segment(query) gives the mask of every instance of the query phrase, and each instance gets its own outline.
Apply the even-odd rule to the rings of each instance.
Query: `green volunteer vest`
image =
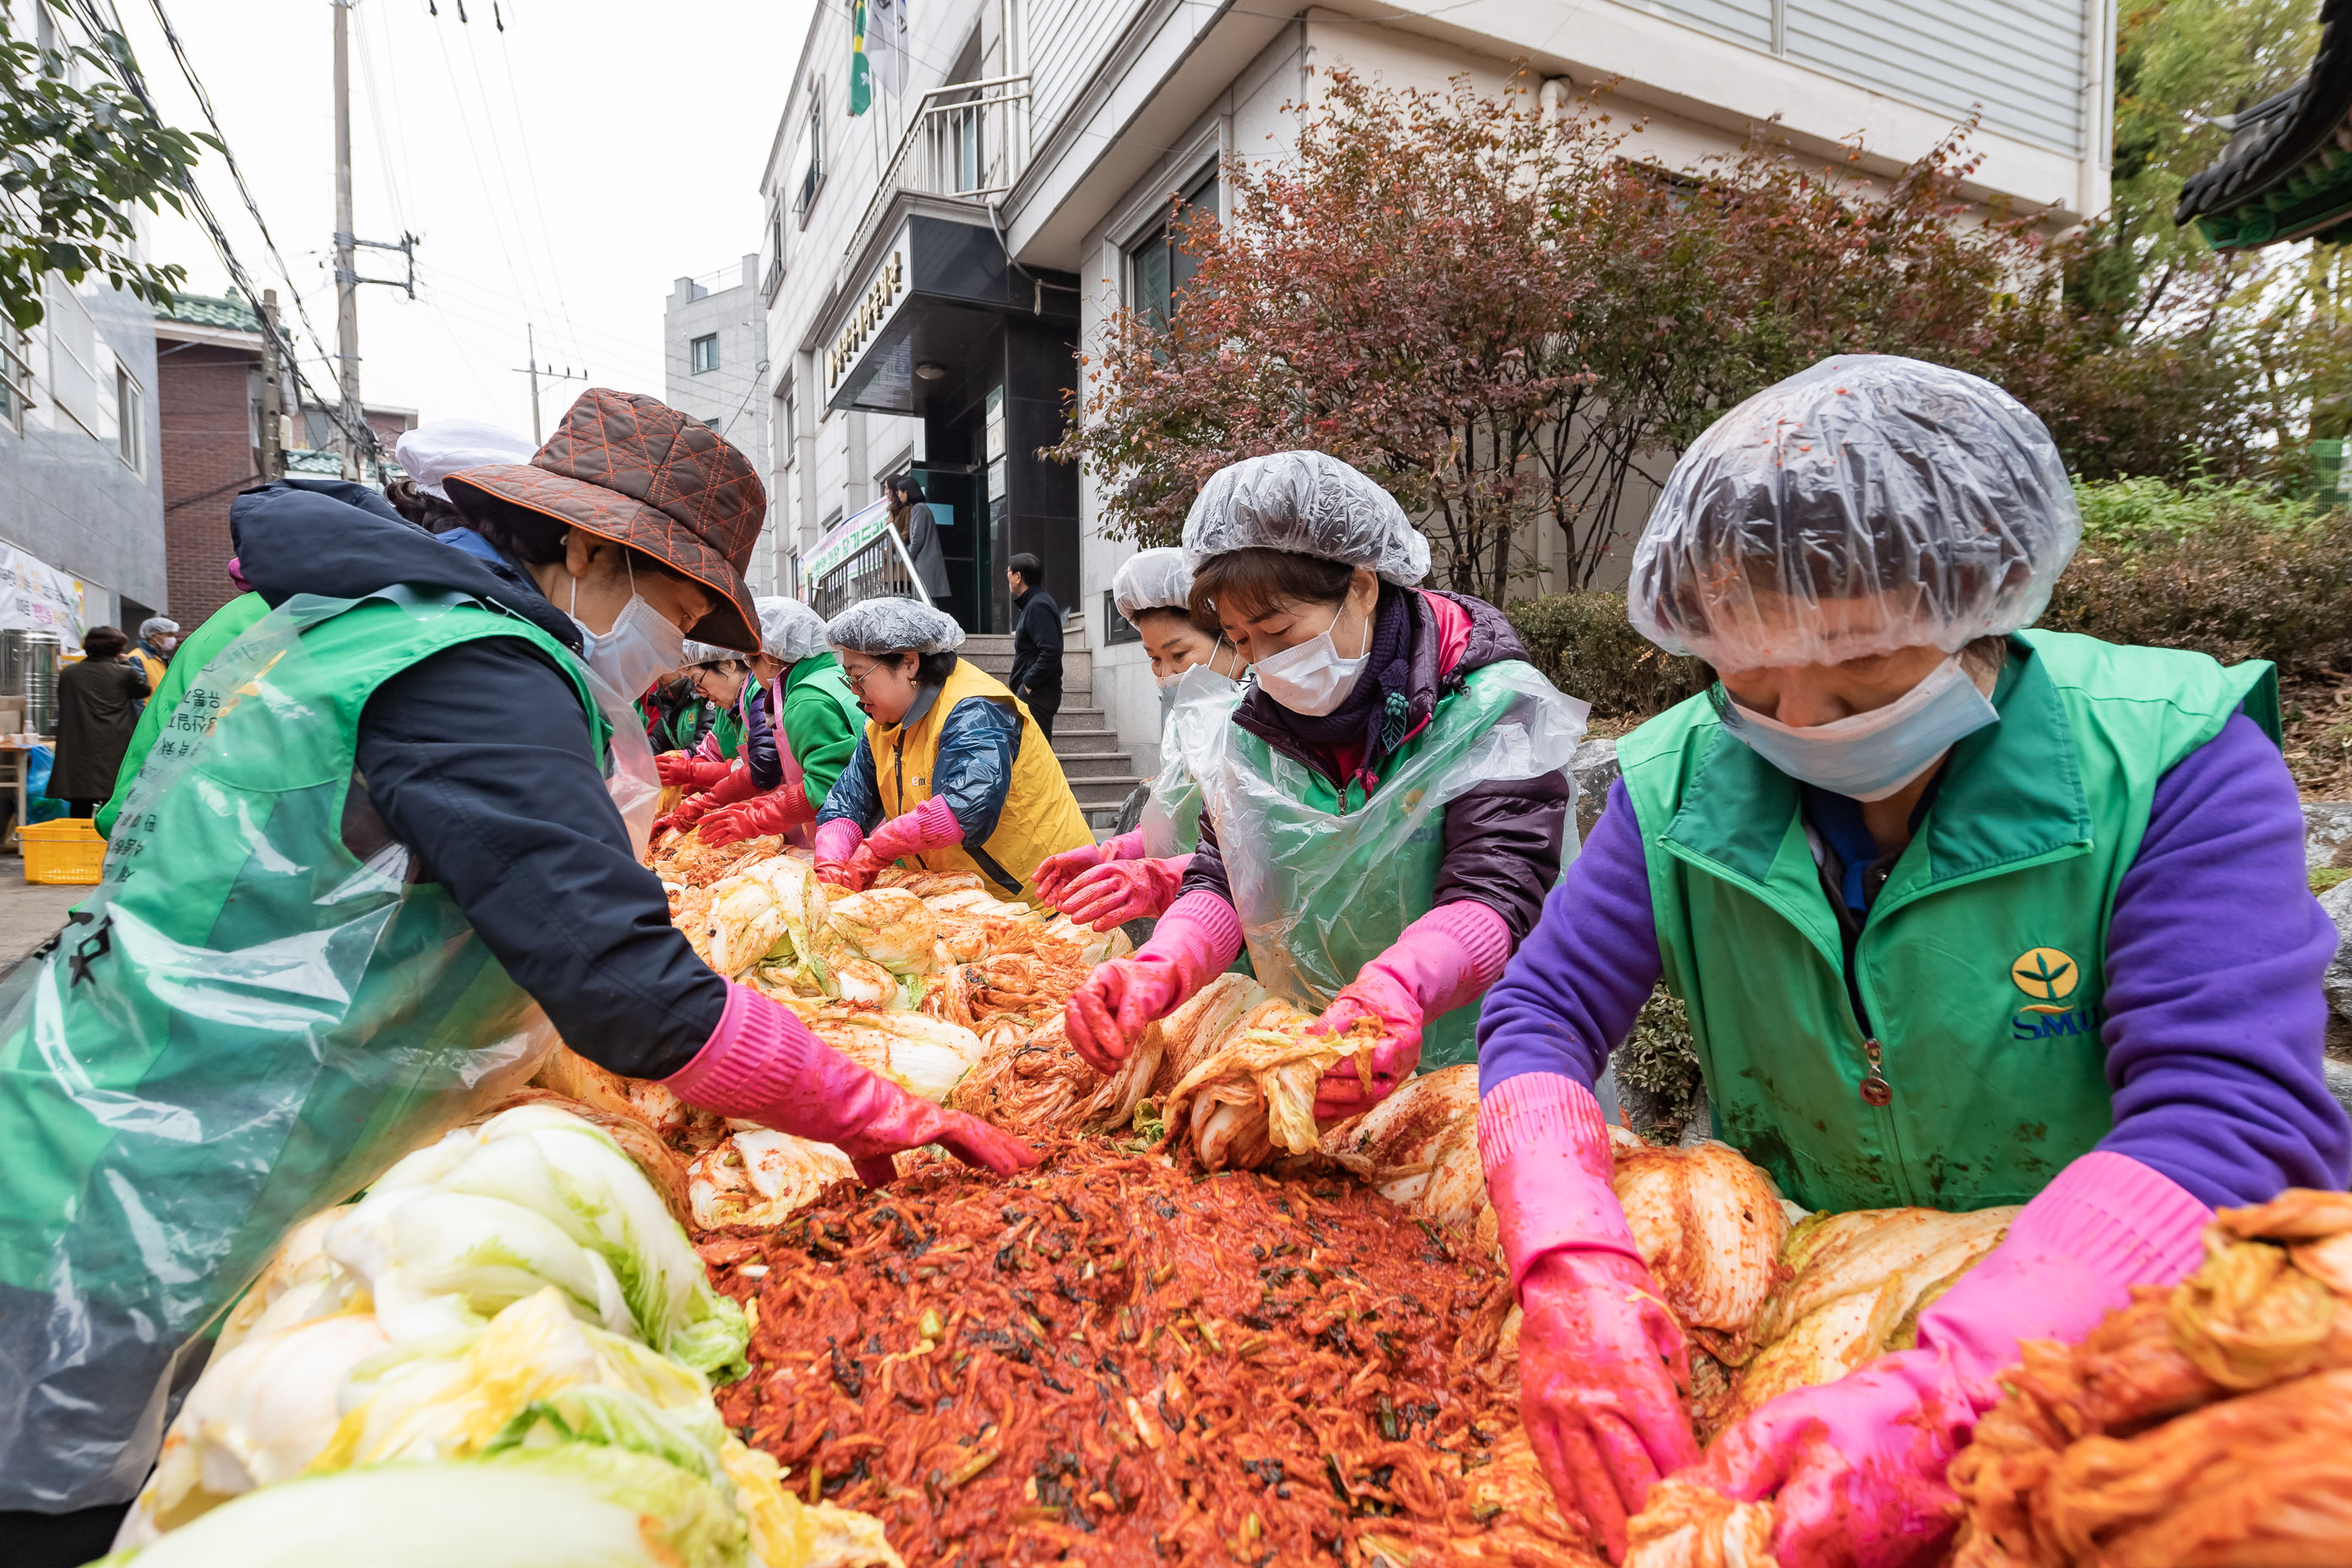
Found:
[[[1351,782],[1346,790],[1229,721],[1186,742],[1188,764],[1202,788],[1203,812],[1213,821],[1252,969],[1257,981],[1301,1006],[1318,1011],[1431,907],[1444,852],[1444,807],[1483,781],[1537,777],[1569,766],[1583,729],[1583,705],[1566,698],[1525,662],[1504,661],[1472,671],[1439,700],[1427,725],[1389,759],[1372,793]],[[1424,1023],[1421,1067],[1425,1070],[1475,1060],[1478,999]],[[1563,847],[1563,867],[1575,856],[1573,831]]]
[[[831,654],[820,654],[796,662],[786,670],[783,678],[786,699],[805,689],[812,689],[828,698],[840,710],[853,738],[862,734],[867,720],[837,660]]]
[[[756,680],[747,676],[745,687],[738,704],[718,708],[710,732],[722,759],[732,762],[738,757],[745,736],[746,725],[741,714],[741,704],[751,700],[758,689]]]
[[[247,1285],[288,1227],[363,1186],[399,1156],[526,1079],[554,1038],[551,1029],[437,886],[352,788],[357,723],[377,686],[436,652],[468,641],[504,637],[525,642],[572,680],[602,752],[610,735],[572,654],[536,627],[470,600],[393,588],[360,603],[300,596],[259,620],[192,674],[129,789],[98,889],[26,984],[12,983],[0,1056],[0,1283],[48,1295],[55,1323],[73,1319],[75,1300],[142,1318],[166,1346],[197,1333]]]
[[[1872,1028],[1865,1036],[1847,994],[1842,935],[1802,828],[1797,785],[1725,729],[1704,693],[1639,728],[1618,749],[1625,785],[1643,835],[1664,981],[1686,1005],[1718,1135],[1769,1171],[1787,1196],[1811,1209],[1918,1205],[1961,1211],[2026,1201],[2113,1125],[2101,1035],[2105,936],[2119,883],[2137,858],[2158,782],[2274,677],[2266,662],[2224,668],[2202,654],[2111,645],[2075,634],[2019,633],[1992,697],[2001,719],[1954,746],[1931,807],[1872,908],[1856,946],[1857,986]],[[1863,1098],[1874,1046],[1889,1095],[1882,1106]]]

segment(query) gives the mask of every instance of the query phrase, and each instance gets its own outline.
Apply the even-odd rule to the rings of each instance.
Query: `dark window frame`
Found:
[[[1197,257],[1174,243],[1174,226],[1204,207],[1216,217],[1220,171],[1213,163],[1163,210],[1160,220],[1126,248],[1129,286],[1129,308],[1147,313],[1162,331],[1178,309],[1183,290],[1197,271]]]

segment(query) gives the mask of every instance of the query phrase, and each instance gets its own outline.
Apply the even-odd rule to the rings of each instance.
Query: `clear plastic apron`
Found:
[[[1204,814],[1212,820],[1254,972],[1259,983],[1304,1008],[1318,1011],[1431,906],[1444,851],[1444,806],[1479,784],[1567,773],[1584,731],[1588,704],[1566,696],[1522,661],[1505,661],[1470,672],[1459,691],[1442,699],[1426,729],[1362,803],[1350,809],[1323,809],[1311,801],[1332,793],[1328,781],[1229,721],[1238,696],[1224,703],[1225,723],[1196,723],[1182,730],[1188,763],[1202,791]],[[1476,1001],[1430,1021],[1423,1030],[1423,1068],[1474,1060]],[[1562,841],[1562,873],[1578,851],[1572,797]]]
[[[545,633],[468,600],[391,589],[360,602],[299,595],[250,626],[192,679],[128,790],[99,887],[75,912],[58,945],[0,990],[0,1509],[60,1511],[129,1499],[152,1461],[173,1387],[201,1355],[205,1329],[238,1296],[291,1225],[358,1190],[404,1153],[526,1082],[557,1039],[541,1009],[513,984],[437,882],[412,880],[414,856],[384,829],[353,781],[357,725],[367,697],[383,681],[443,648],[487,636],[520,635],[593,695],[611,729],[609,787],[641,852],[659,787],[649,744],[622,700]]]

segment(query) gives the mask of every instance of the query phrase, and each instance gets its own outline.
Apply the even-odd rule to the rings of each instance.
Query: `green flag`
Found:
[[[851,116],[860,115],[866,111],[872,101],[871,68],[866,52],[866,39],[867,15],[866,0],[854,0],[852,11],[852,55],[849,107],[848,111]]]

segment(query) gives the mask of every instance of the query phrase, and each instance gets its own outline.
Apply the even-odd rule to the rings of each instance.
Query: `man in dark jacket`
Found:
[[[1013,660],[1007,686],[1028,706],[1042,732],[1051,741],[1054,718],[1062,701],[1063,616],[1057,603],[1041,588],[1042,563],[1034,553],[1024,552],[1013,555],[1008,563],[1007,580],[1018,615],[1014,631]]]
[[[58,738],[47,795],[68,802],[71,816],[87,819],[110,796],[116,775],[151,687],[142,667],[123,658],[130,640],[115,626],[97,626],[84,636],[82,660],[67,668],[58,679]]]

